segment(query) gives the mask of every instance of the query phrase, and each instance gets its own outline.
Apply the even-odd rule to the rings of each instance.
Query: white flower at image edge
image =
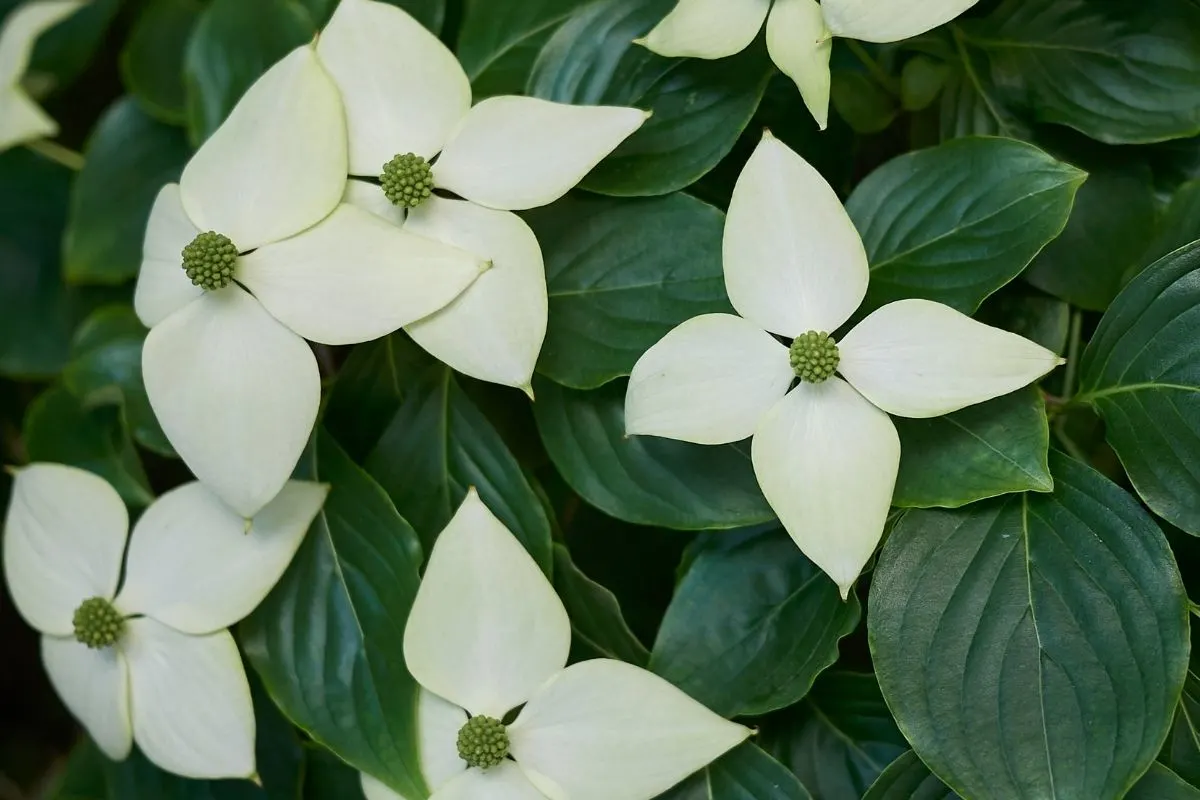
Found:
[[[42,634],[41,652],[45,670],[62,700],[109,758],[124,759],[135,740],[148,759],[167,771],[194,778],[247,778],[255,776],[255,720],[248,683],[237,647],[227,628],[251,612],[284,573],[327,494],[326,485],[293,480],[249,525],[198,483],[186,484],[160,497],[142,514],[126,544],[129,519],[118,493],[106,481],[83,469],[40,462],[16,471],[3,544],[5,577],[16,608],[28,624]]]
[[[719,59],[742,51],[756,38],[765,21],[767,47],[774,63],[796,83],[804,102],[822,130],[827,126],[831,82],[830,63],[833,36],[878,43],[897,42],[923,33],[952,20],[976,4],[979,0],[821,0],[698,0],[680,0],[674,9],[639,43],[662,56]]]
[[[752,436],[752,464],[764,495],[799,548],[847,594],[882,536],[898,471],[901,444],[889,414],[915,418],[935,417],[1015,391],[1054,369],[1062,360],[1054,353],[1020,336],[982,324],[947,306],[922,299],[900,300],[876,309],[836,342],[829,336],[850,319],[866,295],[870,271],[862,241],[832,188],[813,167],[767,132],[738,179],[727,214],[723,245],[723,268],[728,297],[740,316],[710,313],[684,322],[643,354],[632,370],[626,397],[626,431],[710,445],[736,442]],[[792,340],[791,348],[771,334]]]
[[[560,198],[645,121],[649,113],[633,108],[571,105],[518,96],[491,97],[473,106],[469,79],[450,50],[402,9],[376,0],[343,0],[319,38],[317,52],[339,88],[347,113],[350,175],[381,179],[383,186],[352,179],[345,199],[409,230],[468,250],[490,261],[493,267],[448,307],[404,329],[421,347],[456,370],[479,379],[530,391],[530,382],[547,326],[547,289],[541,249],[531,229],[513,211],[542,206]]]
[[[84,0],[36,0],[18,6],[5,17],[0,34],[0,152],[21,143],[55,135],[58,130],[57,124],[39,107],[22,87],[21,82],[30,60],[36,40],[42,34],[85,5]]]
[[[243,516],[250,517],[272,499],[290,475],[313,428],[320,399],[320,378],[316,359],[305,339],[334,346],[375,339],[442,308],[478,277],[487,264],[475,255],[396,228],[368,212],[340,202],[346,185],[346,141],[342,107],[336,88],[309,45],[287,55],[249,88],[228,117],[186,165],[179,183],[163,187],[150,214],[135,297],[135,311],[150,330],[143,351],[143,373],[150,404],[170,442],[197,478]]]
[[[436,800],[650,800],[743,741],[752,731],[718,716],[663,679],[627,663],[599,658],[566,667],[572,632],[565,608],[539,567],[472,489],[435,544],[404,633],[404,656],[409,670],[422,687],[418,713],[419,754],[424,779]],[[368,800],[394,800],[399,796],[364,773],[363,788]],[[511,711],[523,705],[512,724],[501,724]]]

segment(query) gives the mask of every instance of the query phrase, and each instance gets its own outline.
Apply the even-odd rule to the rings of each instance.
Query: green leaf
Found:
[[[831,76],[831,105],[856,133],[867,135],[878,133],[889,127],[899,114],[898,98],[891,94],[868,75],[859,71],[834,69]]]
[[[1056,484],[1053,495],[1014,495],[954,511],[912,510],[902,516],[884,545],[872,582],[868,616],[872,657],[883,694],[912,748],[958,793],[976,800],[1021,797],[1117,798],[1127,791],[1155,758],[1170,725],[1186,672],[1189,640],[1187,602],[1179,574],[1165,537],[1139,503],[1097,472],[1056,452],[1049,460]]]
[[[197,146],[216,130],[252,83],[272,65],[293,49],[310,41],[316,32],[311,16],[296,0],[213,0],[196,23],[184,57],[184,68],[189,138]]]
[[[1200,178],[1183,184],[1174,192],[1171,201],[1159,222],[1155,236],[1131,274],[1127,273],[1125,283],[1146,266],[1169,254],[1175,250],[1200,239]]]
[[[447,0],[382,0],[402,9],[412,16],[435,35],[441,33],[445,21]]]
[[[120,66],[125,85],[146,112],[160,121],[175,125],[184,125],[187,120],[186,105],[187,101],[183,75],[185,51],[193,30],[204,8],[201,0],[152,0],[140,14],[121,53]]]
[[[669,791],[659,796],[658,800],[813,800],[811,796],[794,774],[751,742],[745,742]]]
[[[106,759],[91,739],[84,737],[72,748],[63,772],[46,796],[51,800],[107,800],[106,767]]]
[[[574,564],[566,547],[556,543],[553,548],[554,562],[554,587],[564,603],[571,621],[573,636],[573,647],[585,655],[580,658],[612,658],[645,668],[650,653],[629,628],[623,616],[616,596],[606,588],[588,577]]]
[[[1154,512],[1195,536],[1200,534],[1200,392],[1200,242],[1173,253],[1145,270],[1121,292],[1101,321],[1081,360],[1081,389],[1074,401],[1091,404],[1104,417],[1108,441],[1116,451],[1136,490]]]
[[[57,462],[89,470],[108,481],[128,504],[139,507],[148,505],[154,498],[138,455],[116,408],[87,408],[71,393],[60,386],[55,386],[42,393],[30,406],[26,415],[23,432],[26,451],[31,462]]]
[[[121,7],[123,0],[93,0],[45,33],[36,41],[26,78],[37,87],[55,90],[70,84],[83,73],[105,40],[110,26]],[[5,3],[10,6],[18,5],[20,0]]]
[[[472,84],[473,94],[477,100],[495,95],[522,94],[538,52],[553,33],[572,13],[591,0],[524,0],[514,3],[497,3],[492,0],[466,0],[456,53]]]
[[[1070,126],[1092,138],[1114,144],[1150,143],[1200,133],[1200,84],[1194,77],[1200,70],[1200,7],[1183,0],[1131,3],[1120,0],[1058,0],[1052,3],[1030,3],[1023,0],[1007,0],[991,16],[966,30],[970,43],[987,51],[994,83],[1005,89],[1004,97],[1036,121]]]
[[[182,130],[151,119],[131,97],[124,97],[112,105],[101,118],[89,139],[84,167],[75,179],[64,244],[64,264],[67,280],[73,283],[120,284],[136,276],[141,265],[143,240],[152,205],[163,185],[177,180],[191,152]]]
[[[838,641],[856,628],[861,617],[857,596],[843,603],[836,585],[800,552],[793,541],[781,528],[765,531],[703,534],[692,546],[690,567],[679,584],[661,626],[651,656],[649,668],[722,716],[756,716],[791,705],[806,695],[818,675],[838,659]]]
[[[892,718],[873,674],[832,671],[823,673],[806,698],[779,718],[764,724],[762,747],[792,770],[811,791],[815,800],[839,800],[843,798],[859,798],[897,756],[909,748]]]
[[[402,633],[419,584],[421,545],[415,533],[372,478],[350,461],[328,434],[321,432],[300,465],[301,476],[329,483],[333,488],[287,572],[261,605],[240,625],[242,648],[275,703],[300,729],[356,768],[369,773],[411,799],[428,797],[418,765],[416,723],[417,684],[407,672],[402,653]]]
[[[887,767],[864,795],[862,800],[959,800],[959,796],[949,789],[944,783],[931,773],[913,751],[906,751]]]
[[[549,323],[537,370],[560,384],[577,389],[592,389],[621,376],[628,376],[640,355],[677,325],[697,315],[712,312],[732,312],[725,292],[721,255],[724,216],[719,210],[686,195],[675,194],[662,198],[627,200],[574,195],[526,215],[543,248],[549,296]]]
[[[1200,790],[1190,785],[1165,766],[1155,762],[1126,796],[1124,800],[1200,800]]]
[[[647,436],[626,437],[624,427],[625,381],[616,381],[589,393],[563,388],[538,376],[533,384],[538,399],[533,410],[543,445],[565,481],[587,502],[609,515],[631,523],[686,530],[727,529],[769,522],[775,517],[759,489],[747,449],[738,445],[705,446]]]
[[[1056,353],[1064,354],[1068,339],[1071,313],[1069,304],[1061,300],[1044,294],[1022,283],[1014,283],[989,298],[981,307],[976,316],[981,322],[1005,329],[1031,340]]]
[[[308,747],[302,800],[365,800],[361,785],[360,773],[321,747]]]
[[[920,54],[906,61],[902,69],[900,79],[901,99],[904,110],[912,112],[922,110],[930,106],[935,102],[945,86],[950,73],[950,66]]]
[[[982,52],[969,46],[958,27],[952,27],[953,45],[957,58],[951,61],[952,68],[946,80],[939,107],[939,121],[940,137],[943,141],[974,135],[995,135],[1018,139],[1031,139],[1031,131],[1028,125],[1017,117],[1001,98],[998,88],[992,83],[986,57]]]
[[[671,10],[674,0],[601,0],[581,8],[546,42],[533,67],[525,93],[550,100],[577,104],[631,106],[654,112],[651,118],[586,177],[580,187],[599,193],[620,196],[663,195],[690,185],[708,172],[728,154],[756,111],[774,69],[760,46],[754,46],[731,58],[718,61],[665,59],[632,42],[646,33]]]
[[[1192,785],[1200,785],[1200,678],[1194,670],[1189,669],[1183,690],[1170,732],[1157,759]]]
[[[453,515],[470,487],[475,487],[484,503],[517,537],[547,574],[551,573],[551,526],[540,501],[520,466],[492,424],[463,391],[450,370],[441,364],[432,364],[405,387],[405,400],[365,462],[365,467],[382,486],[428,548]]]
[[[893,501],[894,506],[923,508],[938,507],[956,508],[980,500],[1020,491],[1048,492],[1054,488],[1048,465],[1049,431],[1044,401],[1037,387],[1027,387],[1011,394],[940,417],[928,419],[893,418],[901,438],[901,461]]]
[[[861,314],[898,299],[919,297],[941,302],[968,314],[974,312],[983,299],[1016,277],[1048,242],[1061,232],[1070,214],[1074,196],[1086,175],[1027,143],[990,137],[955,139],[936,147],[903,155],[883,165],[858,185],[845,206],[862,235],[871,267],[871,283]]]

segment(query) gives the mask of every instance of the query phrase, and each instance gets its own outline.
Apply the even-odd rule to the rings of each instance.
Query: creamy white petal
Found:
[[[142,360],[144,381],[152,408],[171,444],[198,479],[243,517],[252,517],[276,495],[288,479],[308,439],[316,419],[320,396],[320,378],[315,358],[305,341],[280,324],[253,298],[235,285],[216,292],[209,292],[152,329],[145,342]]]
[[[662,678],[625,662],[601,659],[573,664],[537,690],[509,730],[511,753],[532,781],[549,796],[583,800],[643,800],[655,797],[748,738],[752,731],[718,716]]]
[[[776,514],[801,551],[837,583],[844,599],[880,540],[890,505],[899,464],[900,440],[891,419],[836,376],[820,384],[802,383],[766,415],[752,442],[752,459],[760,487]]]
[[[467,765],[458,754],[457,735],[468,718],[467,713],[461,708],[422,688],[418,703],[418,730],[421,771],[430,790],[435,792],[448,781],[467,769]]]
[[[349,179],[343,197],[343,203],[349,204],[370,212],[395,225],[402,226],[407,216],[404,208],[396,205],[387,199],[379,185],[356,179]]]
[[[134,737],[140,749],[156,766],[188,778],[246,778],[255,774],[255,718],[247,679],[236,644],[227,630],[199,637],[181,633],[152,619],[146,617],[130,620],[121,645],[129,664]]]
[[[546,333],[548,306],[545,272],[541,249],[534,233],[524,221],[511,212],[490,209],[473,203],[431,197],[409,214],[406,230],[467,250],[491,262],[491,268],[445,308],[406,327],[406,332],[423,348],[455,370],[478,379],[529,391],[534,368]]]
[[[322,220],[338,203],[344,190],[347,172],[346,132],[342,106],[336,86],[322,67],[312,46],[301,46],[273,66],[248,89],[227,118],[189,161],[180,180],[183,204],[191,220],[200,228],[229,236],[241,253],[291,236]]]
[[[725,283],[731,302],[742,316],[771,332],[792,338],[810,330],[832,332],[852,316],[866,294],[869,272],[866,253],[858,233],[832,188],[811,165],[768,132],[764,136],[736,182],[726,220],[723,245]]]
[[[84,0],[37,0],[19,4],[5,17],[3,26],[0,30],[0,85],[9,86],[17,84],[26,70],[36,42],[39,36],[85,5]]]
[[[576,106],[527,97],[501,96],[488,98],[472,108],[433,166],[435,184],[474,202],[497,209],[518,210],[545,205],[561,197],[644,123],[650,114],[635,108],[607,106]]]
[[[488,266],[476,255],[412,234],[356,206],[342,204],[324,222],[292,238],[267,246],[239,259],[237,276],[271,314],[300,337],[327,344],[349,344],[375,339],[436,311],[460,295]]]
[[[881,2],[877,0],[823,0],[822,7],[829,27],[836,36],[880,43],[895,42],[921,34],[952,20],[976,4],[979,0],[911,0],[907,2]]]
[[[927,300],[911,299],[890,303],[869,315],[838,343],[841,359],[839,371],[866,398],[885,411],[900,416],[922,418],[938,416],[1009,393],[1031,383],[1064,362],[1056,354],[1020,336],[978,322],[947,306]]]
[[[430,800],[546,800],[545,796],[529,780],[518,765],[512,761],[504,761],[499,765],[486,771],[478,769],[469,769],[433,793]]]
[[[3,551],[6,582],[17,609],[28,624],[44,633],[62,636],[73,635],[73,614],[83,600],[93,597],[112,598],[117,588],[128,528],[127,510],[119,495],[105,480],[88,471],[59,464],[38,463],[16,470],[5,526]]]
[[[130,541],[125,580],[114,604],[126,615],[145,614],[184,633],[206,634],[231,626],[251,612],[273,587],[288,566],[328,493],[328,485],[303,481],[288,481],[277,496],[254,517],[250,525],[199,482],[188,483],[163,495],[145,511],[135,526]]]
[[[830,61],[832,52],[832,35],[827,29],[820,5],[816,0],[776,0],[767,22],[767,46],[773,62],[795,82],[805,104],[822,131],[827,127],[831,85]]]
[[[528,699],[534,689],[565,665],[570,646],[570,625],[565,609],[541,570],[516,539],[481,501],[473,487],[434,545],[404,633],[404,655],[411,674],[426,689],[472,713],[502,718],[506,712]]]
[[[643,39],[636,42],[663,56],[714,59],[726,57],[742,51],[756,38],[771,5],[771,0],[680,0],[674,9]]]
[[[58,124],[21,89],[17,87],[0,87],[0,152],[15,145],[55,135],[58,130]]]
[[[724,444],[751,437],[763,414],[782,398],[796,376],[789,362],[788,349],[755,324],[730,314],[707,314],[682,323],[644,353],[635,364],[627,388],[625,410],[626,433],[658,436],[703,444]]]
[[[141,322],[147,327],[152,327],[202,294],[204,290],[192,283],[182,268],[182,251],[201,232],[189,219],[183,207],[178,183],[169,183],[159,191],[149,217],[143,244],[143,259],[138,275],[134,297],[134,308]]]
[[[48,677],[62,701],[83,726],[105,755],[114,760],[122,760],[130,753],[132,741],[128,671],[126,660],[118,647],[92,649],[72,638],[44,636],[41,641],[41,655]]]
[[[471,106],[470,81],[452,52],[440,40],[404,11],[391,4],[369,0],[342,0],[320,37],[316,51],[339,88],[345,108],[349,140],[349,170],[352,175],[379,176],[385,163],[397,154],[414,153],[428,159],[437,153]]]

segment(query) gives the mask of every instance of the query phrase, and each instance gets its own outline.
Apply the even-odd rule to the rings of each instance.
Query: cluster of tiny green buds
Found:
[[[838,347],[832,338],[825,332],[809,331],[795,338],[789,349],[790,364],[798,377],[805,382],[820,383],[834,375],[840,362]]]
[[[109,647],[117,641],[124,627],[124,620],[110,602],[100,597],[93,597],[83,601],[73,615],[74,637],[80,642],[93,649]]]
[[[415,208],[431,196],[434,185],[431,165],[424,158],[411,153],[396,156],[384,165],[380,178],[383,191],[388,200],[399,207]]]
[[[503,722],[491,717],[478,715],[469,719],[459,731],[457,739],[457,749],[459,755],[469,766],[487,770],[498,765],[506,758],[509,752],[509,739]]]
[[[182,251],[182,267],[193,284],[206,290],[213,291],[226,287],[232,282],[238,253],[237,248],[227,236],[211,231],[198,234]]]

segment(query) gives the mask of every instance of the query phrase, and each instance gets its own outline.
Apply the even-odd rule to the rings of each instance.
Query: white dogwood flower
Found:
[[[752,462],[764,495],[801,551],[837,583],[844,598],[879,542],[890,504],[899,465],[900,443],[889,414],[915,418],[935,417],[1017,390],[1063,363],[1056,354],[1019,336],[980,323],[945,305],[921,299],[900,300],[878,308],[836,341],[829,335],[849,320],[865,297],[870,272],[862,241],[833,190],[814,168],[767,132],[736,182],[726,221],[723,248],[725,284],[731,303],[741,316],[711,313],[685,321],[642,355],[632,371],[626,398],[626,429],[629,434],[647,434],[704,444],[732,443],[753,436]],[[771,334],[788,338],[790,348]]]
[[[572,631],[565,608],[539,567],[472,489],[435,543],[403,636],[406,666],[422,687],[418,712],[418,746],[423,776],[434,800],[650,800],[744,740],[751,731],[718,716],[664,680],[636,666],[603,658],[566,666]],[[394,800],[399,796],[365,774],[362,787],[369,800]],[[519,706],[514,720],[504,723]]]
[[[534,233],[513,211],[545,205],[561,197],[644,122],[648,113],[632,108],[569,105],[516,96],[490,97],[472,107],[471,83],[453,54],[417,21],[396,6],[374,0],[342,0],[321,37],[316,50],[340,90],[345,105],[349,140],[349,175],[378,180],[378,184],[351,180],[346,199],[408,229],[468,250],[490,261],[493,267],[445,309],[404,328],[419,345],[455,370],[480,379],[528,391],[547,326],[547,294],[542,254]]]
[[[33,0],[17,7],[5,19],[0,34],[0,151],[25,142],[55,135],[58,130],[57,124],[33,100],[21,86],[21,81],[28,66],[36,40],[44,32],[68,17],[85,4],[84,0]]]
[[[399,229],[354,206],[341,203],[346,183],[346,144],[343,111],[337,90],[310,46],[302,46],[272,67],[247,91],[227,119],[186,165],[180,181],[161,190],[149,219],[135,298],[137,316],[151,329],[142,352],[144,378],[150,403],[168,439],[196,476],[239,513],[250,518],[270,500],[287,480],[314,426],[321,394],[317,360],[304,339],[331,345],[361,342],[385,335],[448,304],[479,275],[486,264],[464,251]]]
[[[326,485],[292,480],[249,524],[198,483],[186,484],[160,497],[141,516],[127,542],[128,514],[117,492],[104,480],[84,470],[57,464],[39,463],[16,470],[3,547],[5,575],[16,609],[40,633],[43,664],[58,694],[105,754],[114,759],[126,758],[134,740],[149,759],[167,771],[194,778],[247,778],[255,775],[255,721],[249,688],[237,646],[227,629],[256,607],[286,569],[328,493]]]
[[[639,43],[658,54],[671,57],[723,58],[742,51],[754,40],[765,21],[768,51],[776,65],[795,82],[805,103],[822,130],[827,126],[831,79],[830,64],[833,36],[878,43],[894,42],[916,36],[952,20],[976,4],[979,0],[888,0],[752,0],[679,0],[677,6]]]

